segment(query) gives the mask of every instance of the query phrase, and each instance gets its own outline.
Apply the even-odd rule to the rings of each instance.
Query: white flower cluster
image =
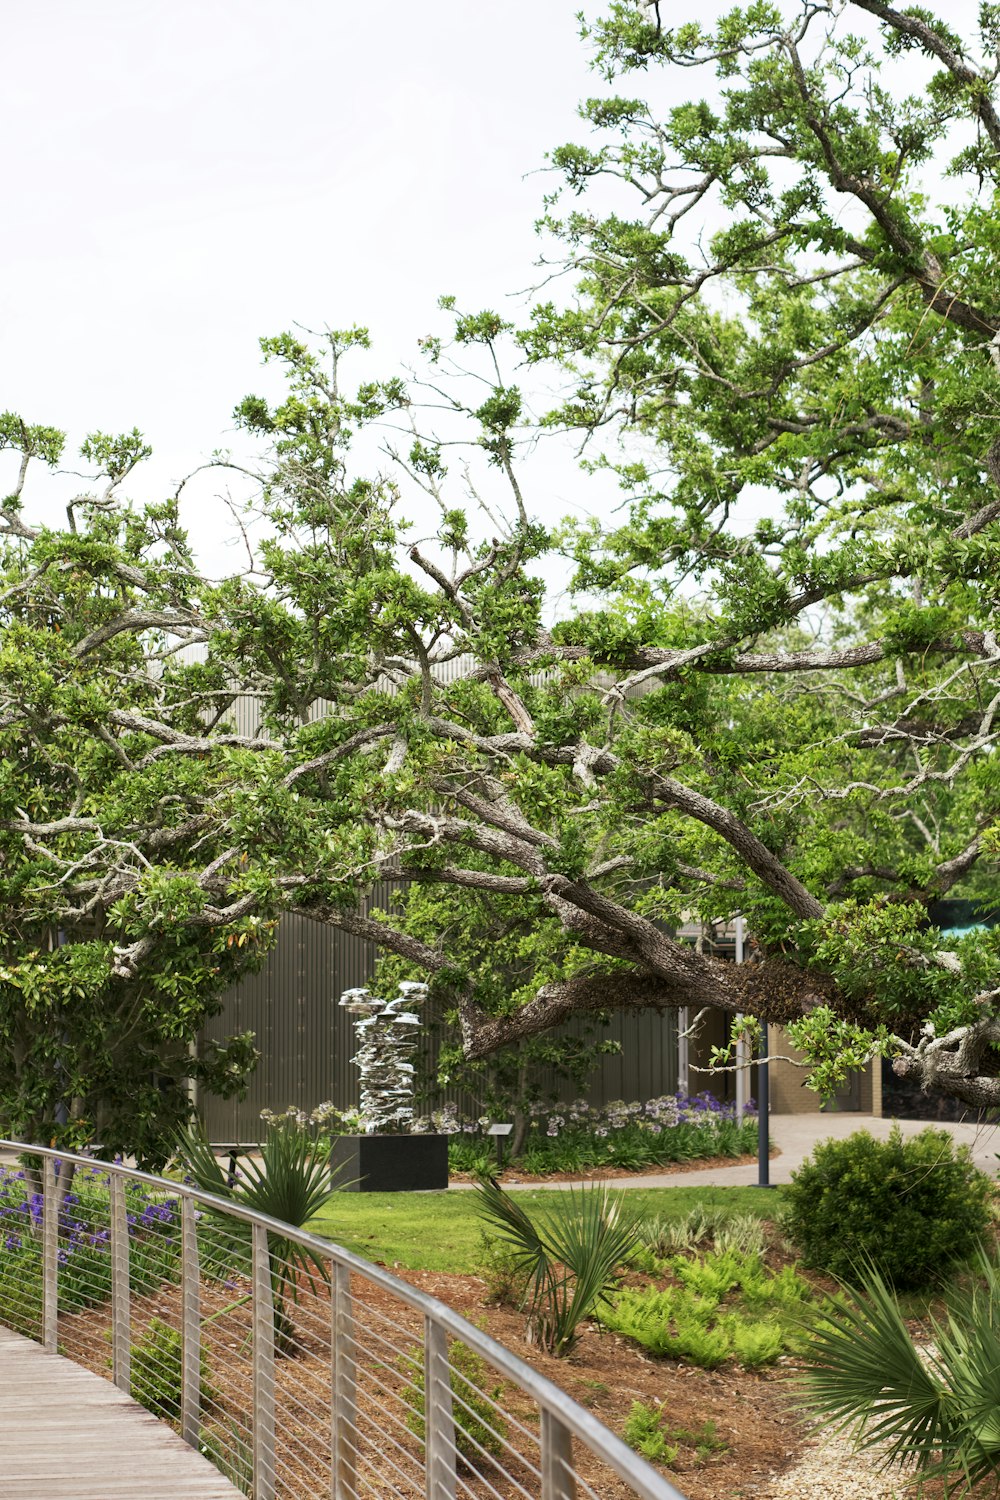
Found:
[[[353,1061],[360,1071],[360,1110],[366,1133],[408,1128],[413,1120],[414,1066],[412,1061],[421,1021],[414,1008],[424,1001],[428,988],[424,983],[399,982],[397,998],[387,1000],[374,996],[366,987],[345,991],[338,1003],[359,1018],[354,1023],[359,1046]]]
[[[285,1127],[293,1125],[299,1128],[303,1127],[307,1124],[308,1118],[305,1112],[290,1104],[284,1112],[276,1112],[266,1108],[260,1112],[260,1119],[269,1127]]]
[[[449,1102],[443,1108],[414,1120],[411,1126],[411,1133],[419,1134],[434,1133],[450,1135],[464,1131],[469,1132],[477,1128],[468,1124],[463,1125],[458,1118],[454,1104]]]

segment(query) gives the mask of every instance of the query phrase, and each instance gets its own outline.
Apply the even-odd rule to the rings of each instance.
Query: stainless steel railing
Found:
[[[106,1376],[171,1424],[253,1500],[388,1500],[684,1500],[667,1479],[533,1367],[431,1295],[328,1241],[191,1187],[122,1166],[2,1139],[0,1149],[23,1154],[28,1166],[0,1168],[0,1321]]]

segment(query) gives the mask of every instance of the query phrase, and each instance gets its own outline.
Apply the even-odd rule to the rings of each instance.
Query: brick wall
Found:
[[[817,1094],[804,1086],[805,1071],[795,1065],[795,1061],[773,1061],[769,1068],[771,1111],[777,1114],[802,1114],[820,1112],[822,1101]],[[882,1111],[880,1060],[871,1063],[838,1094],[835,1107],[845,1111],[854,1110],[864,1114],[881,1115]],[[792,1045],[783,1028],[769,1027],[769,1053],[801,1061],[802,1054]]]

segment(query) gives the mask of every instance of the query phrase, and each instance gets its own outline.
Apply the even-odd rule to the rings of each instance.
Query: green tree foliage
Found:
[[[164,1162],[172,1133],[189,1114],[188,1079],[227,1095],[242,1088],[255,1059],[253,1037],[235,1037],[192,1058],[191,1047],[226,985],[259,963],[273,929],[264,905],[221,914],[190,872],[193,850],[199,872],[219,851],[211,809],[232,795],[232,769],[221,746],[212,766],[174,752],[215,722],[230,700],[212,669],[176,656],[203,608],[191,559],[172,504],[134,510],[120,502],[117,485],[148,452],[138,435],[88,438],[84,457],[105,467],[103,487],[73,502],[66,530],[29,527],[20,515],[21,493],[31,463],[58,464],[63,435],[7,416],[0,423],[3,443],[18,456],[18,489],[4,501],[0,562],[0,889],[0,1126],[4,1134],[74,1144],[96,1139],[109,1151],[130,1151],[148,1166]],[[130,946],[143,954],[141,970],[124,967],[120,955]]]
[[[142,508],[120,499],[146,448],[139,434],[88,439],[87,454],[107,480],[59,533],[29,527],[22,510],[25,465],[58,462],[59,433],[4,416],[0,438],[16,487],[0,511],[4,548],[2,672],[9,781],[1,813],[10,961],[73,974],[95,1014],[109,1011],[99,965],[132,996],[156,988],[156,1044],[250,953],[251,939],[288,908],[378,944],[409,977],[426,977],[455,1020],[465,1065],[521,1047],[569,1019],[622,1009],[712,1005],[790,1026],[827,1094],[847,1068],[878,1052],[922,1083],[979,1106],[1000,1103],[997,944],[988,930],[954,942],[935,928],[927,909],[947,892],[996,905],[1000,812],[997,760],[1000,310],[993,271],[1000,130],[993,67],[1000,13],[986,5],[968,37],[927,13],[853,0],[835,14],[795,2],[738,6],[714,25],[658,26],[648,5],[619,0],[585,29],[601,83],[582,111],[587,141],[557,149],[543,233],[565,266],[520,332],[494,313],[444,306],[453,334],[423,339],[424,375],[346,386],[344,358],[367,358],[364,330],[264,339],[269,386],[238,405],[237,422],[260,451],[245,571],[218,582],[200,577],[172,501]],[[538,523],[520,454],[548,426],[580,432],[586,465],[621,487],[617,509],[555,530]],[[672,936],[683,920],[723,920],[743,912],[761,960],[736,970]],[[87,1094],[40,1053],[0,1095],[27,1091],[11,1115],[40,1131],[60,1098]],[[564,395],[541,423],[529,414],[528,375],[507,372],[511,341]],[[557,551],[574,562],[574,600],[546,599],[541,574]],[[404,912],[366,909],[371,884],[389,878],[416,892]],[[45,1002],[53,1059],[68,1019]],[[387,451],[365,470],[376,428]],[[148,1079],[153,1047],[131,1077]]]

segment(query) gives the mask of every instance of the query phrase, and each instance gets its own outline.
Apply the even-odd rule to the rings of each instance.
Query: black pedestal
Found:
[[[448,1136],[443,1134],[389,1135],[335,1135],[331,1147],[331,1166],[340,1168],[337,1185],[349,1191],[383,1192],[436,1190],[448,1188]]]

